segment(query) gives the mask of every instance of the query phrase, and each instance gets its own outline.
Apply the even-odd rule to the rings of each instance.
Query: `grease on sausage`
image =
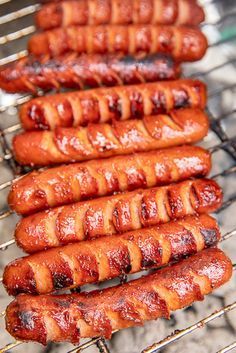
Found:
[[[13,149],[15,158],[21,165],[41,166],[82,161],[119,155],[124,155],[136,152],[144,152],[157,149],[175,146],[187,143],[193,143],[202,139],[208,132],[209,124],[207,115],[201,109],[191,109],[186,108],[172,111],[168,114],[153,116],[146,116],[141,120],[114,121],[113,125],[105,124],[91,124],[87,127],[67,128],[58,128],[53,131],[35,131],[25,132],[15,136],[13,140]]]
[[[28,49],[31,54],[38,56],[47,54],[53,57],[69,52],[86,53],[90,54],[97,53],[101,54],[110,53],[121,53],[128,54],[145,53],[149,54],[160,53],[170,54],[175,59],[182,62],[199,60],[203,57],[207,49],[207,40],[203,33],[197,28],[192,27],[176,26],[135,25],[122,26],[120,25],[105,25],[103,26],[71,26],[64,28],[57,28],[33,35],[30,39],[28,45]]]
[[[206,176],[209,172],[211,168],[211,156],[209,152],[199,147],[191,146],[183,146],[152,152],[142,153],[125,156],[119,156],[97,161],[92,161],[53,168],[41,171],[34,171],[23,177],[13,182],[8,198],[8,202],[11,208],[17,212],[24,215],[45,209],[91,198],[100,196],[109,195],[115,192],[124,191],[129,191],[141,188],[147,188],[187,179],[193,177],[199,177]]]
[[[91,123],[100,123],[109,122],[113,120],[123,120],[141,118],[144,116],[154,115],[168,112],[173,109],[182,108],[199,108],[204,109],[206,105],[206,86],[200,80],[182,79],[177,81],[161,82],[135,85],[125,87],[103,88],[86,91],[65,93],[43,97],[39,97],[31,100],[23,105],[20,110],[20,118],[23,128],[27,130],[53,130],[57,127],[70,127],[85,126]]]
[[[205,296],[228,281],[232,275],[232,264],[230,260],[221,250],[215,248],[205,250],[172,266],[160,270],[153,274],[138,279],[122,285],[88,293],[64,295],[46,295],[36,296],[21,294],[8,307],[6,313],[6,326],[9,333],[17,340],[34,341],[44,344],[50,341],[57,342],[67,341],[77,343],[84,337],[93,337],[102,336],[110,339],[112,331],[133,326],[142,325],[147,320],[152,320],[160,317],[169,318],[171,311],[187,307],[197,300],[203,300]]]
[[[222,191],[220,187],[214,180],[202,179],[184,181],[180,183],[149,189],[130,192],[72,204],[37,213],[21,219],[16,228],[15,235],[16,242],[25,252],[32,253],[46,249],[89,239],[130,231],[168,222],[171,220],[184,217],[184,216],[212,212],[218,209],[222,203]]]
[[[3,282],[9,295],[17,295],[21,293],[42,294],[49,293],[62,288],[74,288],[89,283],[107,280],[123,274],[135,273],[145,269],[154,268],[166,265],[168,262],[179,260],[184,257],[191,255],[208,247],[215,246],[220,239],[220,232],[216,220],[207,215],[202,215],[193,217],[189,216],[181,220],[171,222],[154,227],[135,231],[119,235],[79,243],[56,248],[15,260],[6,267],[3,276]]]
[[[196,0],[135,0],[78,0],[71,0],[69,1],[61,1],[58,3],[51,3],[44,6],[38,11],[35,17],[38,28],[45,29],[50,29],[58,27],[66,27],[72,25],[89,25],[112,24],[129,24],[133,23],[140,24],[146,24],[150,23],[167,25],[171,24],[192,25],[197,25],[204,20],[204,12],[202,7],[197,4]]]
[[[153,82],[161,80],[172,80],[178,78],[180,73],[180,66],[169,56],[158,54],[144,56],[143,54],[138,56],[125,56],[118,54],[96,54],[90,55],[74,53],[51,59],[46,55],[39,58],[35,58],[31,56],[23,58],[0,69],[0,88],[12,93],[23,92],[28,92],[37,93],[38,89],[45,90],[54,89],[59,90],[64,87],[69,88],[84,89],[88,87],[112,86],[143,83],[146,82]]]

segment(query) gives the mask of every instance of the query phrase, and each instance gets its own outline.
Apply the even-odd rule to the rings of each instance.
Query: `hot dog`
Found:
[[[108,53],[115,53],[134,54],[142,52],[149,54],[160,53],[170,54],[175,59],[182,62],[199,60],[204,56],[208,44],[205,36],[199,29],[181,26],[166,26],[144,25],[130,25],[126,26],[116,25],[102,26],[71,26],[64,28],[57,28],[33,35],[30,39],[28,45],[28,49],[31,54],[38,56],[47,54],[53,57],[69,52],[86,53],[90,54],[97,53],[103,54]]]
[[[43,6],[37,13],[35,18],[37,26],[41,29],[49,29],[62,26],[66,27],[70,25],[88,25],[113,24],[128,24],[133,23],[146,24],[150,23],[155,24],[162,24],[166,25],[170,24],[193,25],[197,25],[204,20],[204,12],[201,6],[199,6],[195,0],[173,0],[169,1],[161,0],[101,0],[72,0],[68,1],[61,1],[57,4],[53,3]]]
[[[204,109],[206,104],[206,88],[203,82],[197,80],[185,79],[181,79],[177,81],[161,82],[144,84],[122,87],[106,88],[102,88],[78,92],[71,92],[35,98],[24,104],[20,110],[20,118],[23,128],[27,130],[34,130],[39,129],[52,130],[59,126],[68,127],[86,126],[90,123],[94,123],[109,122],[113,120],[125,120],[133,118],[141,118],[145,116],[169,112],[170,110],[183,107],[199,108]]]
[[[232,264],[229,258],[219,249],[207,249],[174,265],[160,270],[153,274],[138,279],[122,285],[88,293],[65,295],[47,295],[35,296],[22,294],[18,296],[8,307],[6,313],[6,327],[10,334],[18,340],[39,342],[45,344],[50,341],[68,341],[77,344],[82,337],[93,337],[102,336],[109,339],[113,331],[132,326],[142,325],[147,320],[156,319],[160,317],[169,318],[170,312],[190,305],[195,301],[204,299],[204,295],[208,294],[228,281],[232,274]]]
[[[191,177],[199,177],[206,176],[211,168],[211,157],[209,152],[199,147],[189,146],[183,146],[154,152],[142,153],[125,156],[118,156],[98,161],[92,161],[59,167],[41,171],[34,171],[13,183],[9,195],[8,200],[10,207],[18,213],[25,215],[45,209],[87,199],[91,197],[96,197],[110,194],[121,191],[129,191],[141,188],[147,188],[187,179]]]
[[[90,55],[73,53],[68,55],[64,55],[57,58],[50,59],[47,55],[39,58],[35,58],[31,56],[23,58],[0,69],[0,88],[12,93],[23,92],[31,92],[36,93],[39,88],[46,91],[50,89],[60,90],[61,87],[83,89],[87,87],[114,86],[126,84],[133,84],[163,80],[172,80],[178,78],[180,71],[179,64],[173,61],[169,56],[157,54],[145,56],[144,55],[134,56],[125,56],[118,54],[105,54],[107,55],[96,54]]]
[[[222,192],[220,187],[215,181],[206,179],[199,179],[184,181],[180,183],[149,189],[130,192],[72,204],[37,213],[21,219],[16,228],[15,235],[16,242],[25,252],[32,253],[46,249],[84,240],[120,233],[152,226],[189,215],[199,214],[208,212],[212,212],[219,208],[222,202]]]
[[[110,279],[126,273],[134,273],[146,269],[163,266],[170,262],[193,254],[207,247],[216,245],[220,238],[220,232],[216,221],[211,217],[207,215],[202,215],[198,217],[193,217],[189,216],[182,220],[174,221],[151,228],[147,228],[123,234],[119,236],[112,236],[60,247],[18,259],[9,264],[5,269],[3,276],[3,282],[9,295],[17,295],[21,293],[42,294],[49,293],[62,288],[72,288],[86,284]]]
[[[179,145],[187,143],[193,143],[202,139],[207,134],[209,126],[208,117],[202,110],[196,109],[179,109],[164,115],[151,116],[147,116],[140,120],[115,121],[112,126],[106,123],[100,124],[91,124],[87,127],[67,128],[58,128],[53,131],[35,131],[25,132],[15,136],[13,140],[13,149],[15,158],[21,165],[44,166],[65,163],[75,162],[119,155],[124,155],[136,152],[142,152]]]

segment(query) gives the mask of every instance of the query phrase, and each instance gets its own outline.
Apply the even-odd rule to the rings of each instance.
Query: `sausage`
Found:
[[[205,84],[199,80],[183,79],[175,81],[140,84],[138,85],[109,88],[102,88],[78,92],[70,92],[36,98],[31,100],[23,105],[20,110],[20,118],[23,128],[27,130],[53,130],[57,127],[86,126],[90,123],[100,123],[109,122],[113,120],[123,120],[141,118],[144,116],[160,114],[168,112],[173,109],[184,107],[205,109],[207,93]]]
[[[38,88],[46,91],[50,89],[54,89],[59,90],[64,87],[69,88],[83,89],[87,87],[114,86],[126,84],[134,84],[148,82],[154,82],[160,80],[172,80],[178,78],[180,73],[180,67],[178,63],[174,62],[172,58],[166,55],[160,54],[132,56],[124,56],[120,54],[95,54],[91,55],[73,53],[50,59],[47,55],[40,58],[35,58],[31,56],[23,58],[0,69],[0,87],[9,93],[28,92],[37,93]]]
[[[182,62],[187,61],[195,61],[201,59],[204,55],[208,46],[206,36],[197,28],[193,28],[181,26],[166,26],[144,25],[105,25],[103,26],[71,26],[64,28],[57,28],[33,35],[28,42],[28,49],[31,54],[38,56],[45,54],[55,57],[64,53],[69,52],[86,53],[90,54],[95,53],[116,53],[133,54],[143,52],[148,54],[161,53],[170,54],[175,59]]]
[[[15,181],[12,185],[8,198],[8,202],[11,208],[18,213],[25,215],[49,208],[87,199],[110,194],[121,191],[129,191],[141,188],[148,188],[169,183],[184,180],[193,177],[202,177],[207,175],[211,168],[211,156],[209,152],[199,147],[189,146],[182,146],[153,152],[134,154],[126,156],[118,156],[98,161],[92,161],[76,164],[58,167],[41,171],[34,171]]]
[[[15,159],[22,165],[41,166],[45,166],[63,163],[75,162],[119,155],[124,155],[135,152],[142,152],[189,143],[193,143],[202,139],[207,134],[209,126],[208,117],[202,110],[196,109],[179,109],[164,115],[150,116],[144,117],[143,120],[131,120],[114,122],[112,126],[106,123],[100,124],[91,124],[86,127],[57,128],[53,131],[36,131],[24,132],[15,136],[13,140],[13,147]]]
[[[214,248],[205,250],[169,267],[159,270],[153,274],[139,278],[122,285],[88,293],[60,295],[45,295],[35,296],[24,294],[18,296],[8,307],[6,313],[6,327],[9,333],[17,340],[34,341],[44,344],[48,342],[68,341],[75,344],[79,342],[80,338],[101,336],[110,339],[113,331],[132,326],[143,325],[145,321],[160,318],[170,318],[170,311],[187,307],[195,301],[204,299],[204,295],[208,294],[228,281],[232,275],[232,264],[230,260],[221,250]]]
[[[134,273],[146,269],[163,266],[171,262],[193,254],[207,247],[216,245],[220,238],[220,232],[216,220],[207,215],[202,215],[198,217],[193,217],[189,216],[182,220],[174,221],[151,228],[147,228],[126,233],[119,236],[114,235],[109,237],[92,240],[56,248],[15,260],[6,267],[3,276],[3,282],[9,295],[17,295],[21,293],[42,294],[49,293],[62,288],[74,288],[89,283],[99,282],[113,278],[123,274]]]
[[[74,0],[72,1],[62,1],[58,3],[53,3],[45,5],[36,13],[35,19],[38,28],[45,30],[57,27],[66,27],[72,25],[90,25],[113,24],[129,24],[133,23],[140,24],[157,24],[168,25],[172,24],[191,25],[197,25],[204,21],[204,12],[202,7],[197,4],[196,0],[173,0],[169,1],[161,0],[97,0]]]
[[[34,253],[45,249],[64,245],[107,235],[122,233],[163,223],[189,215],[199,214],[213,212],[221,206],[222,202],[222,191],[220,187],[214,180],[202,179],[184,181],[180,183],[149,189],[130,192],[72,204],[40,212],[21,219],[17,225],[15,233],[15,238],[18,245],[27,253]]]

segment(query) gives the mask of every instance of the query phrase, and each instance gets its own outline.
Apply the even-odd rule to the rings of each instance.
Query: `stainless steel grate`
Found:
[[[236,93],[236,85],[234,77],[236,73],[236,62],[234,42],[236,38],[236,29],[226,31],[229,25],[236,17],[236,12],[232,11],[221,13],[226,9],[221,9],[221,0],[203,1],[207,14],[213,14],[202,27],[203,31],[207,33],[210,40],[209,54],[201,63],[186,65],[185,76],[198,77],[209,85],[209,103],[207,111],[210,117],[211,131],[203,146],[209,149],[213,156],[213,160],[222,162],[213,164],[212,177],[217,178],[220,184],[224,184],[225,200],[221,209],[216,215],[221,223],[224,230],[223,242],[236,234],[236,223],[233,218],[229,225],[232,229],[227,231],[227,221],[223,222],[226,212],[230,215],[232,208],[236,211],[236,195],[232,187],[232,180],[236,171],[236,124],[234,120],[236,116],[236,108],[233,104]],[[5,10],[4,15],[0,16],[0,27],[9,34],[0,37],[0,44],[2,48],[1,52],[0,65],[13,61],[28,54],[24,47],[25,43],[24,38],[35,31],[31,17],[26,22],[26,18],[37,10],[40,5],[36,3],[32,4],[26,1],[26,6],[17,10],[19,3],[13,0],[0,0],[0,13],[10,6],[10,12]],[[17,107],[30,99],[31,95],[7,95],[0,92],[0,192],[5,197],[7,189],[13,180],[28,171],[19,167],[12,157],[10,140],[13,134],[22,128],[15,118]],[[176,331],[169,336],[142,351],[142,353],[154,353],[160,351],[181,338],[197,330],[212,321],[236,309],[236,302],[235,302],[213,313],[185,329]],[[76,353],[81,352],[93,346],[101,353],[111,353],[105,340],[101,338],[95,338],[72,349],[67,353]],[[7,208],[6,201],[2,203],[0,197],[0,222],[3,222],[11,217],[14,225],[16,216]],[[11,351],[16,347],[24,343],[16,341],[0,349],[0,353]],[[5,242],[1,240],[0,250],[4,250],[5,255],[6,251],[15,242],[8,237]],[[236,341],[226,347],[216,353],[223,353],[231,351],[236,348]],[[0,316],[5,316],[3,312]]]

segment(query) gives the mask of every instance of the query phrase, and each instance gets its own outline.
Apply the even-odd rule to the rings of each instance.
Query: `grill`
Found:
[[[236,231],[236,221],[233,216],[236,210],[236,193],[233,188],[235,180],[236,164],[236,124],[234,120],[236,116],[236,106],[234,102],[236,95],[236,85],[234,77],[236,73],[236,59],[235,52],[236,28],[235,24],[236,14],[236,6],[232,7],[234,1],[211,0],[213,1],[202,1],[207,15],[207,21],[202,25],[202,29],[208,36],[210,43],[208,53],[204,59],[199,63],[184,66],[184,76],[191,77],[197,77],[205,81],[209,88],[209,102],[207,110],[210,118],[211,132],[201,145],[209,149],[213,157],[213,169],[210,177],[215,178],[224,189],[225,199],[222,207],[215,215],[220,223],[223,235],[222,243],[229,255],[233,255],[235,248],[232,241]],[[6,201],[7,190],[12,180],[27,172],[27,169],[19,167],[13,159],[11,151],[11,137],[22,128],[17,120],[17,107],[30,99],[30,95],[11,95],[0,92],[0,224],[0,228],[2,232],[0,250],[5,251],[1,253],[0,266],[2,266],[12,257],[16,256],[11,247],[15,242],[9,235],[13,231],[17,217],[8,209]],[[26,55],[25,45],[27,36],[35,31],[31,14],[37,10],[40,5],[31,1],[0,0],[0,23],[1,33],[9,33],[0,37],[1,50],[0,48],[0,65],[8,63]],[[142,353],[168,352],[167,345],[175,342],[184,336],[188,335],[220,317],[225,315],[227,321],[227,314],[236,309],[236,301],[231,304],[223,307],[197,322],[181,330],[177,330],[162,340],[143,350]],[[65,349],[66,353],[77,353],[87,350],[92,346],[101,353],[114,353],[108,348],[109,344],[102,338],[94,338],[71,350]],[[7,352],[13,352],[13,349],[22,344],[22,342],[13,342],[0,349],[0,353]],[[216,353],[224,353],[236,349],[236,341],[221,349]],[[0,293],[0,310],[4,310],[7,300],[3,289]],[[52,352],[54,347],[49,347],[44,352]],[[2,339],[0,345],[5,345],[5,338]],[[127,280],[127,276],[119,280]],[[4,317],[4,311],[0,316]],[[19,8],[23,4],[24,8]]]

